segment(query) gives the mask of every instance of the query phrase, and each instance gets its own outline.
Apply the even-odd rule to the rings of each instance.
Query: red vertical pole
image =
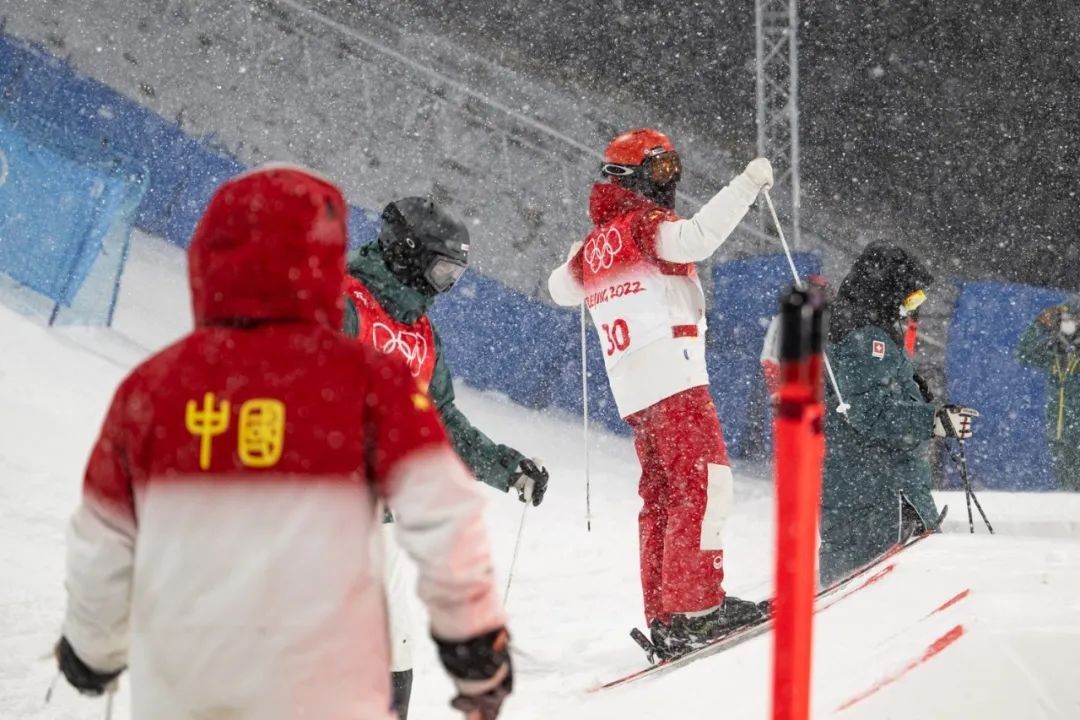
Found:
[[[816,581],[816,548],[822,462],[824,457],[822,362],[825,310],[820,295],[792,289],[783,298],[781,317],[781,383],[774,423],[775,467],[777,503],[776,579],[774,649],[773,720],[807,720],[809,715],[813,604]]]

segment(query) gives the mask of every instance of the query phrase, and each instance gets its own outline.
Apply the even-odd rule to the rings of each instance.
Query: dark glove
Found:
[[[934,435],[938,437],[954,437],[965,440],[972,436],[972,418],[979,416],[979,412],[971,408],[954,405],[947,405],[937,409],[935,414],[934,429]]]
[[[465,641],[451,642],[434,638],[442,664],[454,681],[460,694],[451,701],[452,707],[463,712],[468,720],[495,720],[505,699],[512,691],[513,677],[508,634],[505,628],[500,628]]]
[[[509,487],[518,491],[519,500],[526,503],[531,501],[533,506],[540,506],[547,488],[549,476],[547,470],[539,459],[531,459],[525,458],[518,463],[511,480]]]
[[[124,668],[111,672],[103,673],[93,670],[78,657],[66,637],[61,637],[54,649],[54,654],[57,660],[59,669],[69,683],[81,693],[90,696],[100,696],[111,686],[119,675],[123,672]]]

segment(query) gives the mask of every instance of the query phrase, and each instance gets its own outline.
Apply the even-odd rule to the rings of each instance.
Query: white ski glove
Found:
[[[746,167],[744,171],[744,175],[759,188],[759,191],[767,191],[771,189],[773,184],[773,172],[770,161],[766,158],[760,157],[751,161]]]
[[[955,437],[961,440],[966,440],[972,436],[972,418],[979,416],[979,412],[971,408],[953,405],[947,405],[938,409],[935,414],[934,427],[934,435],[938,437]]]
[[[525,459],[520,461],[514,473],[510,487],[518,492],[519,501],[537,506],[541,504],[548,485],[548,473],[541,460],[536,458],[532,459]]]

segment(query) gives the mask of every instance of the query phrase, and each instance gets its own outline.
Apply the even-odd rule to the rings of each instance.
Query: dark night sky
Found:
[[[801,1],[801,106],[804,200],[810,207],[819,202],[850,219],[852,226],[884,226],[935,264],[954,276],[989,277],[1080,290],[1080,200],[1077,196],[1080,126],[1080,4],[1072,0],[943,2],[936,0]],[[566,4],[483,0],[408,0],[396,5],[399,21],[420,23],[512,68],[555,81],[567,78],[617,99],[631,97],[655,107],[659,123],[675,120],[710,133],[743,155],[752,152],[754,140],[753,0],[715,0],[668,3],[609,0]]]

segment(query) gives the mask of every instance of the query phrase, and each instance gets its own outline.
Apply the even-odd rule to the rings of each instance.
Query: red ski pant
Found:
[[[626,418],[633,430],[636,449],[642,469],[639,490],[643,503],[639,516],[640,567],[646,623],[656,618],[668,623],[672,613],[696,613],[713,608],[723,601],[723,556],[721,534],[733,497],[733,483],[721,427],[708,388],[701,386],[681,392]]]

